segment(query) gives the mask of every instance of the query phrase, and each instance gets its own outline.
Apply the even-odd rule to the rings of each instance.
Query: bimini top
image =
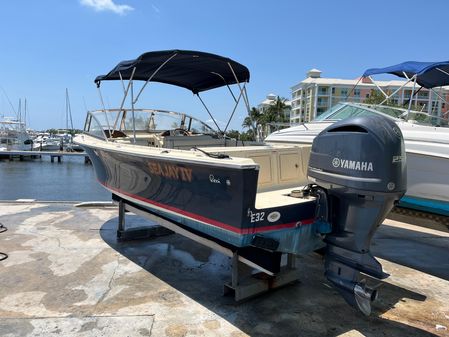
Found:
[[[99,76],[95,79],[95,83],[99,86],[101,81],[110,80],[130,80],[135,67],[133,80],[142,80],[146,81],[151,78],[151,81],[169,84],[185,88],[191,90],[194,94],[227,85],[239,83],[248,82],[250,77],[249,71],[246,67],[239,63],[227,58],[212,54],[203,52],[182,50],[168,50],[144,53],[134,60],[122,61],[106,75]]]
[[[386,73],[393,74],[400,77],[407,78],[405,77],[411,78],[415,75],[417,75],[416,82],[421,86],[429,89],[435,87],[449,85],[449,61],[437,62],[421,62],[410,61],[388,67],[382,68],[372,68],[365,71],[362,77],[366,77],[372,75]]]

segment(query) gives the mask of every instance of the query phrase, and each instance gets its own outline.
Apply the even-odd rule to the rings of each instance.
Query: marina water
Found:
[[[111,194],[104,189],[96,180],[93,167],[94,166],[84,163],[84,157],[64,157],[61,163],[51,163],[49,157],[42,157],[42,159],[30,159],[23,161],[18,161],[0,160],[0,200],[35,199],[39,201],[107,201],[111,200]]]

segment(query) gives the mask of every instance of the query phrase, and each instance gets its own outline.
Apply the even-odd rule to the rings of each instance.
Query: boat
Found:
[[[325,272],[328,279],[342,294],[346,301],[366,314],[371,312],[371,303],[376,297],[377,289],[367,284],[361,273],[365,273],[379,279],[386,277],[379,262],[370,254],[369,247],[372,235],[405,190],[405,157],[401,132],[391,120],[379,116],[359,117],[336,123],[315,139],[313,146],[305,144],[270,144],[250,145],[226,137],[226,129],[239,105],[250,109],[246,86],[250,78],[249,70],[243,65],[229,58],[204,52],[184,50],[168,50],[144,53],[135,59],[121,62],[108,73],[97,77],[95,81],[102,102],[101,85],[113,80],[122,84],[123,96],[117,109],[101,109],[87,112],[83,134],[75,136],[74,142],[84,149],[92,161],[98,181],[121,203],[126,203],[139,210],[175,224],[185,232],[194,233],[238,254],[243,262],[271,276],[280,273],[282,256],[302,254],[325,248]],[[200,101],[217,129],[186,113],[137,107],[137,103],[143,91],[152,81],[189,89]],[[201,96],[203,92],[220,88],[229,91],[233,104],[226,127],[221,129]],[[359,147],[369,147],[372,151],[362,152]],[[332,149],[328,146],[329,142],[340,145]],[[127,100],[131,107],[124,107]]]
[[[412,100],[410,98],[407,108],[394,107],[381,104],[376,105],[350,102],[342,102],[338,103],[312,121],[278,131],[271,134],[264,140],[268,143],[281,144],[311,144],[316,136],[323,130],[337,121],[354,116],[369,115],[382,115],[394,121],[401,130],[404,137],[407,160],[407,179],[408,183],[406,195],[401,199],[400,206],[445,216],[449,216],[449,130],[447,118],[418,111],[411,110]],[[416,84],[431,90],[438,96],[445,101],[434,88],[449,84],[449,62],[406,62],[391,67],[376,69],[368,69],[361,78],[368,77],[374,82],[371,75],[387,73],[396,75],[407,79],[406,83],[395,92],[385,96],[384,103],[409,82],[414,82],[411,98],[419,89],[415,88]]]
[[[32,142],[26,129],[25,123],[13,117],[2,117],[0,120],[0,151],[26,151],[31,150],[32,146]]]
[[[33,151],[57,151],[61,149],[62,145],[62,138],[51,135],[49,133],[43,132],[42,133],[38,133],[36,137],[33,141],[33,145],[32,147]]]

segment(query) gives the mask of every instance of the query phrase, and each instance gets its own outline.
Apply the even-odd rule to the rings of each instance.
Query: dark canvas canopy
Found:
[[[408,79],[417,74],[417,82],[421,87],[430,88],[449,85],[449,61],[437,62],[423,62],[410,61],[388,67],[382,68],[373,68],[366,70],[362,77],[366,77],[371,75],[387,73],[406,78],[403,72],[407,73]]]
[[[124,80],[129,80],[132,74],[134,66],[136,68],[133,79],[147,81],[160,66],[171,57],[176,55],[162,67],[150,81],[165,83],[182,87],[191,90],[194,94],[207,90],[223,86],[237,83],[236,76],[239,83],[248,82],[250,77],[249,70],[241,64],[230,59],[213,54],[195,51],[177,50],[167,50],[144,53],[134,60],[122,61],[106,75],[98,76],[94,81],[99,85],[101,81],[108,80],[120,80],[120,73]],[[233,69],[235,76],[232,72]]]

